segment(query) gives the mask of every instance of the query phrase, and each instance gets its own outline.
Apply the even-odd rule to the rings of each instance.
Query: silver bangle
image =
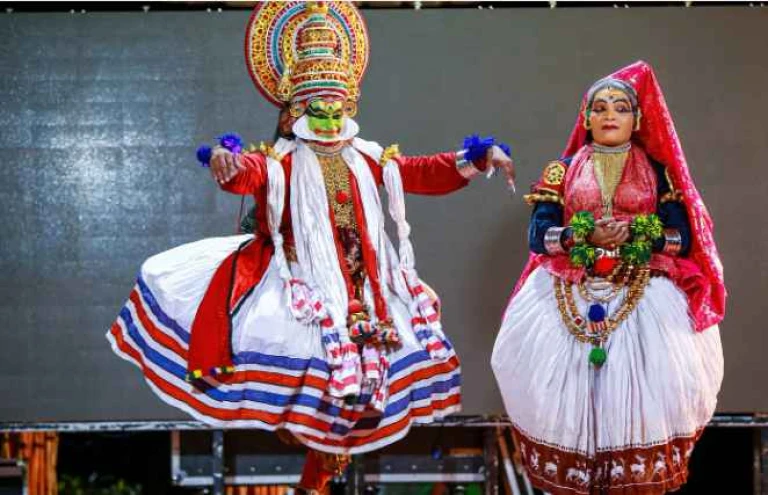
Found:
[[[470,179],[475,176],[482,172],[474,166],[473,162],[466,160],[465,155],[466,157],[467,149],[457,151],[455,161],[457,170],[461,176],[466,179]]]
[[[669,228],[664,230],[664,237],[665,241],[663,249],[663,253],[669,255],[673,256],[677,256],[680,252],[682,248],[682,237],[680,231],[677,229]]]
[[[562,234],[566,227],[549,227],[545,233],[544,240],[544,245],[546,252],[550,255],[564,254],[566,252],[561,241]]]

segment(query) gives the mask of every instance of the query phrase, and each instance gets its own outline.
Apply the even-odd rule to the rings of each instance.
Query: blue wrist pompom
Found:
[[[219,144],[223,147],[227,149],[231,152],[237,154],[241,152],[243,148],[243,142],[241,137],[236,133],[226,133],[219,137]]]
[[[212,148],[206,144],[200,146],[197,150],[196,155],[198,160],[203,167],[209,167],[212,156]]]
[[[236,133],[227,133],[218,137],[219,145],[224,148],[235,154],[241,153],[243,149],[243,142],[241,137]],[[211,147],[206,144],[202,144],[197,150],[196,155],[198,160],[203,167],[209,167],[213,151]]]
[[[498,143],[499,148],[507,155],[507,157],[511,158],[511,150],[510,146],[505,143]]]
[[[466,151],[464,159],[468,161],[473,161],[485,158],[488,149],[495,144],[495,138],[491,136],[485,138],[481,138],[476,133],[465,138],[463,143],[463,147]]]

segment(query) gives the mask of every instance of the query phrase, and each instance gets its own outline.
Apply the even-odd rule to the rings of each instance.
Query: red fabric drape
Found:
[[[26,465],[28,490],[29,495],[54,495],[58,494],[57,479],[57,463],[59,436],[57,432],[24,432],[20,433],[4,433],[1,438],[0,457],[22,460]]]

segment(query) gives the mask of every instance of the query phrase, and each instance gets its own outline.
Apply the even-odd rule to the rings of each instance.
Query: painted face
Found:
[[[615,88],[608,87],[599,91],[595,95],[588,114],[589,123],[594,143],[605,146],[617,146],[625,144],[630,140],[635,123],[635,116],[632,109],[629,97],[622,91]]]
[[[343,102],[340,100],[333,100],[317,99],[310,102],[307,108],[306,113],[310,130],[319,136],[326,138],[330,138],[338,136],[342,131],[344,113],[343,110]]]

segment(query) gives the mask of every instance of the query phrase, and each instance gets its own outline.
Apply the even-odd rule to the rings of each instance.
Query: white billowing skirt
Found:
[[[635,311],[612,333],[606,344],[607,362],[598,370],[587,360],[592,345],[579,342],[569,332],[563,322],[555,299],[552,275],[541,267],[534,271],[508,306],[493,350],[492,365],[507,410],[524,453],[524,460],[531,479],[544,489],[556,493],[590,493],[590,489],[636,489],[643,493],[661,493],[681,486],[687,475],[687,460],[701,431],[713,415],[723,375],[723,356],[718,326],[714,326],[699,333],[695,332],[688,314],[686,297],[668,278],[652,277]],[[586,316],[588,303],[574,290],[574,297],[581,314]],[[623,299],[623,293],[608,304],[608,315],[612,314]]]
[[[300,324],[291,315],[284,298],[283,283],[273,260],[257,286],[243,298],[232,320],[232,349],[235,371],[225,379],[205,378],[203,384],[185,381],[191,327],[202,299],[216,270],[222,262],[252,235],[240,235],[205,239],[180,246],[149,258],[143,265],[135,287],[107,336],[117,354],[141,368],[146,381],[161,399],[202,421],[218,427],[250,427],[270,430],[287,429],[308,446],[331,453],[360,453],[380,448],[406,435],[412,423],[428,423],[460,410],[460,367],[450,342],[442,341],[448,352],[448,358],[438,361],[431,358],[414,334],[408,307],[398,299],[387,300],[388,306],[403,345],[387,354],[390,366],[385,378],[388,394],[384,410],[371,410],[365,391],[353,405],[328,394],[330,372],[319,328]]]

